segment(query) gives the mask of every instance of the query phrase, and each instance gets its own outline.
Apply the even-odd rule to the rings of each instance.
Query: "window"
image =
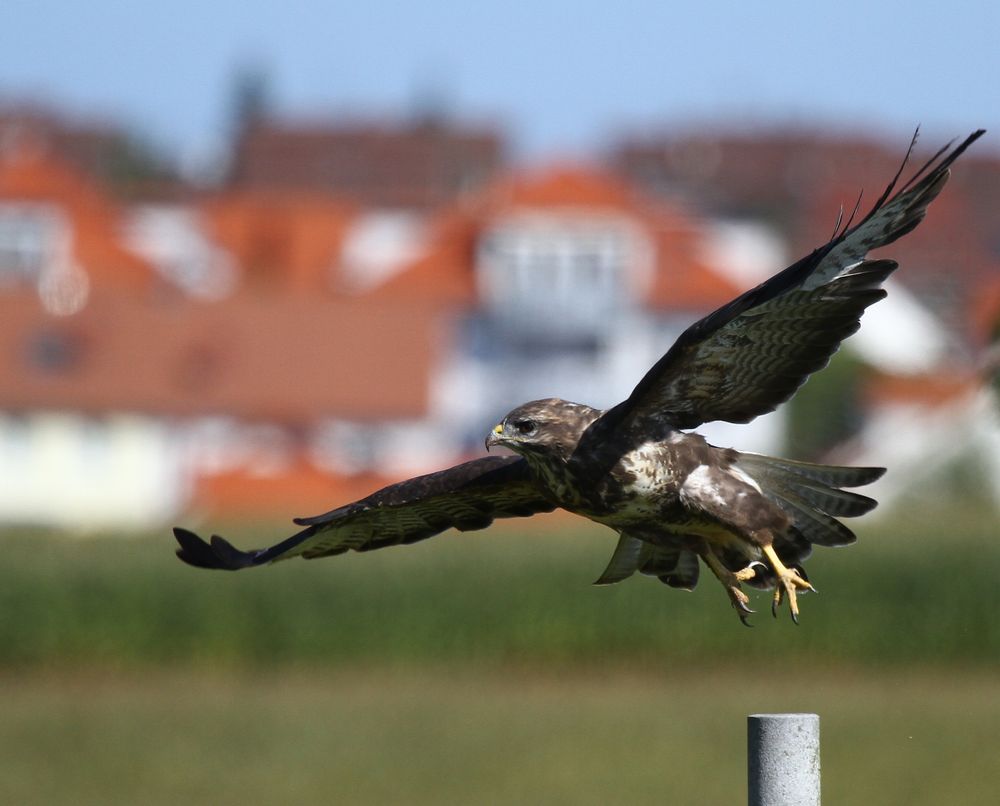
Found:
[[[501,221],[483,234],[477,249],[477,272],[481,294],[490,312],[520,329],[552,333],[600,332],[612,315],[632,303],[633,296],[649,278],[651,249],[644,235],[632,222],[619,216],[584,213],[532,213],[513,216]]]
[[[123,234],[128,246],[151,263],[162,276],[192,296],[212,300],[222,298],[231,293],[238,279],[235,261],[231,255],[217,245],[205,230],[197,213],[184,205],[149,204],[133,207]]]
[[[72,369],[80,360],[81,345],[80,340],[73,334],[61,329],[46,328],[30,334],[25,346],[25,359],[28,365],[45,373],[56,374],[64,373]]]
[[[0,203],[0,289],[26,285],[37,286],[48,268],[58,256],[69,235],[68,223],[62,214],[54,205],[31,203]]]

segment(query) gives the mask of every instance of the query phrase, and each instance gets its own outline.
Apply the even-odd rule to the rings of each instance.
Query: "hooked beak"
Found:
[[[502,436],[503,434],[504,428],[502,423],[495,426],[487,436],[485,441],[485,445],[487,452],[494,446],[503,444]]]

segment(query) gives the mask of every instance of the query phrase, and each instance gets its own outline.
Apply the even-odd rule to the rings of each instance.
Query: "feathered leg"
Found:
[[[733,572],[726,568],[718,557],[712,552],[711,548],[706,548],[699,553],[701,557],[726,590],[728,596],[742,623],[746,626],[751,626],[747,617],[754,612],[749,606],[749,598],[742,589],[740,583],[754,578],[754,568],[750,566],[737,572]]]

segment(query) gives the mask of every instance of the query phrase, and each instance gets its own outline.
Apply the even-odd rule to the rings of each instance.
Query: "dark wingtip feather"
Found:
[[[886,472],[886,467],[853,467],[844,469],[853,471],[853,476],[848,479],[841,480],[837,486],[842,487],[858,487],[870,484],[882,477]]]
[[[946,172],[955,161],[965,152],[968,147],[985,134],[986,130],[981,128],[973,132],[958,146],[949,153],[947,153],[955,141],[949,142],[931,157],[914,175],[903,187],[902,191],[906,190],[923,178],[931,183],[935,181],[934,176],[939,177]],[[934,164],[946,153],[948,155],[938,164]]]
[[[897,172],[881,195],[875,203],[869,217],[881,208],[889,199],[893,191],[896,187],[910,159],[919,138],[920,128],[918,125],[911,139],[909,146],[901,164]],[[938,154],[913,177],[904,187],[908,186],[943,152],[938,152]],[[942,151],[951,145],[949,144]]]
[[[956,147],[952,148],[953,140],[940,149],[900,187],[900,180],[913,152],[917,139],[918,129],[896,174],[866,216],[853,230],[846,227],[827,247],[834,247],[838,242],[850,239],[854,233],[895,203],[899,207],[894,217],[886,221],[886,226],[883,231],[876,233],[869,232],[864,252],[890,244],[911,231],[923,220],[928,205],[937,197],[949,178],[951,165],[978,139],[985,133],[984,129],[976,130]],[[905,206],[900,206],[904,200]]]
[[[179,527],[175,527],[172,532],[179,545],[176,551],[177,557],[186,563],[195,567],[206,568],[212,568],[217,567],[218,561],[208,544],[194,533]]]
[[[211,538],[210,544],[191,531],[175,526],[173,533],[180,546],[176,551],[178,558],[190,565],[201,568],[227,570],[237,570],[255,565],[255,554],[238,550],[225,540],[217,535]]]

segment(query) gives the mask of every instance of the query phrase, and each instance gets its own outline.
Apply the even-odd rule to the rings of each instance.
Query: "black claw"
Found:
[[[776,619],[778,616],[778,603],[777,599],[772,598],[771,607],[772,616]]]
[[[793,623],[797,626],[799,625],[799,621],[798,616],[795,612],[791,611],[791,616]]]
[[[737,612],[743,626],[750,628],[753,628],[754,625],[750,622],[747,614]]]

